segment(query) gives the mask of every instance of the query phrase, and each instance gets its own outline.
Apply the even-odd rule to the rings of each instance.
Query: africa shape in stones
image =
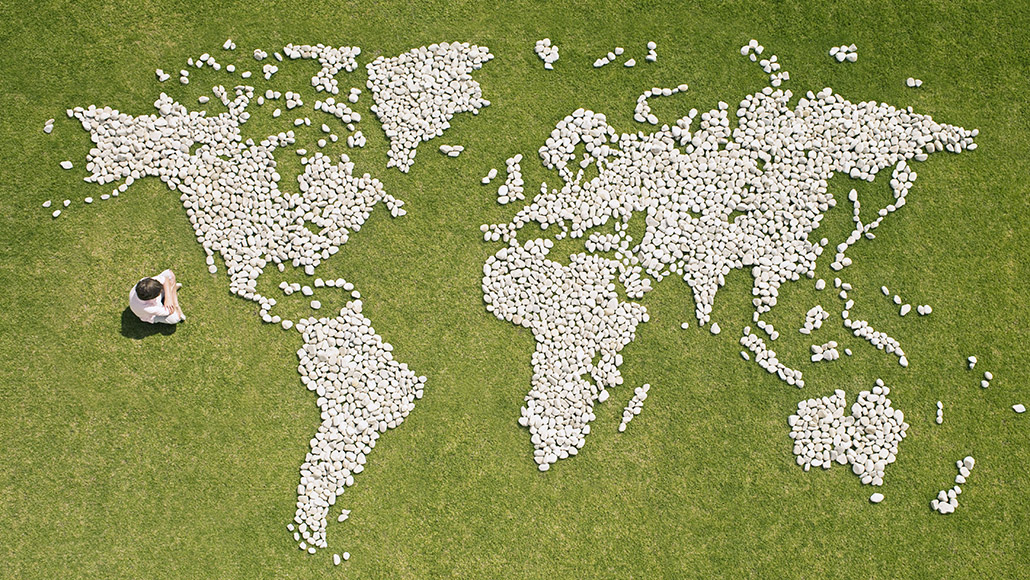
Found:
[[[518,422],[529,429],[539,470],[577,453],[589,433],[595,403],[607,400],[609,388],[622,384],[620,350],[635,338],[636,325],[649,321],[645,306],[619,297],[613,280],[618,277],[627,298],[638,299],[652,288],[643,273],[659,282],[669,275],[681,276],[693,290],[698,323],[709,323],[715,295],[732,269],[750,268],[754,279],[754,321],[774,339],[778,333],[759,319],[775,305],[780,284],[813,276],[816,260],[826,243],[809,240],[826,211],[836,204],[826,182],[835,172],[871,182],[882,169],[894,166],[890,184],[895,200],[866,225],[858,219],[858,199],[854,197],[856,230],[840,247],[831,268],[839,271],[851,264],[844,251],[903,205],[916,175],[907,162],[925,160],[929,152],[974,149],[977,132],[936,122],[928,116],[876,102],[853,103],[827,89],[805,95],[791,107],[792,91],[768,87],[743,99],[735,109],[736,123],[731,128],[730,107],[726,102],[703,114],[695,131],[696,110],[653,133],[617,133],[602,114],[580,109],[560,121],[538,153],[546,169],[556,169],[563,184],[556,190],[541,184],[540,193],[508,223],[483,225],[486,240],[508,243],[484,263],[482,285],[486,308],[502,319],[531,329],[535,339],[532,383]],[[547,258],[553,244],[549,239],[518,239],[525,225],[560,228],[556,238],[587,236],[587,251],[614,254],[613,258],[591,253],[573,253],[567,266]],[[761,338],[745,326],[741,340],[762,367],[793,386],[804,387],[802,372],[782,364]],[[845,326],[878,346],[881,341],[908,366],[900,345],[863,322],[845,318]],[[760,63],[775,87],[789,78],[773,59]],[[627,231],[631,217],[643,213],[647,227],[636,244]],[[672,94],[674,90],[655,88],[644,96]],[[596,167],[597,177],[584,179],[584,171]],[[598,231],[612,222],[612,232]]]
[[[198,239],[207,253],[210,273],[216,273],[215,253],[223,259],[233,294],[260,304],[262,320],[298,330],[304,342],[298,353],[301,382],[317,395],[322,421],[302,466],[297,491],[296,527],[289,526],[301,548],[311,553],[326,546],[326,523],[338,497],[364,468],[366,458],[382,433],[400,424],[422,396],[426,379],[393,358],[391,345],[375,332],[353,285],[343,279],[314,282],[319,291],[353,292],[339,313],[293,321],[271,314],[277,300],[257,292],[257,281],[268,266],[284,271],[288,263],[310,275],[358,230],[381,201],[395,218],[404,215],[403,202],[386,193],[381,182],[368,174],[357,176],[347,154],[337,162],[318,151],[308,157],[306,149],[297,149],[304,165],[296,193],[280,189],[276,155],[297,144],[293,130],[270,135],[258,143],[242,138],[240,128],[251,116],[250,104],[277,100],[284,95],[271,89],[257,95],[249,83],[229,91],[218,85],[212,91],[228,111],[214,116],[190,110],[163,93],[154,104],[158,114],[133,116],[106,107],[70,108],[67,115],[80,121],[95,145],[87,157],[88,182],[103,184],[121,182],[108,198],[125,191],[138,179],[154,175],[178,193]],[[470,73],[492,57],[486,47],[457,43],[443,43],[415,49],[393,59],[378,58],[367,66],[375,107],[389,138],[398,140],[391,152],[391,166],[401,158],[400,170],[409,170],[418,143],[442,134],[453,114],[488,106]],[[336,73],[355,71],[360,48],[288,45],[282,50],[288,59],[318,59],[323,68],[311,80],[317,91],[338,95]],[[362,117],[329,95],[313,108],[330,117],[322,130],[336,141],[335,131],[349,130],[348,146],[360,148],[365,140],[353,129]],[[214,56],[206,54],[189,65],[222,69]],[[299,94],[286,92],[286,107],[289,112],[304,105]],[[263,65],[266,81],[279,70],[276,65]],[[355,104],[362,90],[352,87],[346,100]],[[279,286],[288,295],[301,285],[284,283]],[[189,71],[183,69],[179,82],[189,84]],[[253,57],[260,62],[269,56],[259,49]],[[311,124],[306,116],[295,120],[294,125]],[[159,70],[158,78],[162,83],[171,76]],[[313,299],[310,306],[318,310],[322,302]],[[341,509],[340,522],[350,513]],[[315,292],[305,285],[306,297]],[[225,51],[236,47],[228,40]],[[224,67],[231,75],[236,66]]]

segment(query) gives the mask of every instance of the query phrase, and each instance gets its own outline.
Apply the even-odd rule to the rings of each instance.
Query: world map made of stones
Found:
[[[726,102],[700,115],[695,111],[651,133],[617,133],[601,113],[580,109],[558,122],[538,152],[544,166],[555,171],[561,187],[541,189],[508,223],[482,225],[485,240],[504,244],[482,267],[485,307],[499,318],[531,329],[536,341],[532,383],[518,422],[530,431],[536,465],[544,472],[559,460],[577,454],[590,430],[594,405],[607,401],[610,389],[622,384],[620,351],[634,339],[637,326],[649,320],[646,307],[637,301],[667,276],[680,276],[693,289],[698,324],[709,324],[714,297],[730,270],[750,268],[754,278],[754,323],[773,341],[779,332],[760,318],[774,306],[781,283],[814,277],[815,263],[828,241],[810,239],[826,211],[837,204],[826,184],[835,172],[870,181],[888,167],[894,199],[872,222],[861,222],[856,192],[851,192],[855,230],[837,248],[831,269],[842,272],[851,262],[845,251],[902,206],[916,175],[907,162],[925,160],[930,152],[974,150],[976,131],[934,122],[930,117],[876,102],[853,103],[827,89],[801,97],[791,109],[792,92],[778,88],[788,78],[773,56],[760,62],[772,85],[744,98],[733,111]],[[391,348],[363,315],[360,294],[347,280],[315,280],[314,287],[352,293],[340,312],[293,321],[271,314],[277,300],[257,293],[257,280],[266,268],[303,268],[308,277],[357,231],[381,201],[394,217],[404,216],[403,202],[386,192],[378,178],[353,175],[354,163],[298,148],[304,166],[295,193],[281,189],[275,154],[297,143],[292,130],[255,142],[240,135],[251,106],[284,102],[288,113],[304,105],[299,93],[259,92],[245,81],[230,91],[219,85],[211,91],[228,111],[215,115],[189,110],[162,92],[151,115],[132,116],[107,107],[69,108],[96,144],[87,157],[88,183],[119,184],[110,196],[123,192],[137,179],[154,175],[178,193],[213,274],[216,255],[223,259],[232,293],[260,304],[262,320],[300,331],[299,371],[303,385],[315,392],[323,420],[300,469],[295,524],[288,527],[303,550],[327,548],[326,523],[344,488],[354,484],[380,434],[401,424],[422,396],[426,380],[393,357]],[[472,74],[493,57],[485,46],[443,42],[366,64],[372,107],[391,144],[387,166],[410,171],[419,143],[444,135],[452,115],[489,106]],[[886,397],[890,390],[881,383],[860,395],[852,416],[844,417],[844,393],[802,402],[791,420],[798,463],[806,468],[849,463],[864,482],[879,485],[908,426]],[[355,71],[360,48],[289,45],[272,57],[255,50],[256,61],[317,60],[321,66],[311,85],[327,95],[313,109],[334,118],[321,129],[334,143],[342,126],[348,131],[347,146],[362,148],[361,115],[350,108],[363,92],[355,87],[338,100],[337,73]],[[804,387],[802,372],[782,364],[760,335],[746,326],[739,341],[763,368],[793,386]],[[517,237],[528,223],[559,229],[556,238],[584,238],[587,251],[569,256],[568,265],[548,259],[552,240]],[[908,365],[900,343],[849,315],[843,313],[845,327]],[[525,200],[519,154],[508,160],[497,200],[502,204]],[[635,120],[658,125],[647,101],[688,89],[648,89],[638,100]],[[640,410],[650,385],[636,388],[619,430]],[[819,423],[838,432],[833,449],[812,438]],[[628,234],[630,218],[643,214],[647,226],[640,241]],[[188,65],[223,70],[216,57],[206,53]],[[314,288],[283,282],[282,293],[314,295]],[[812,360],[831,360],[837,345],[827,345]],[[278,64],[261,66],[266,81],[278,71]],[[443,146],[441,152],[456,157],[462,148]],[[294,126],[311,125],[310,117],[296,117]],[[179,83],[189,83],[189,69],[182,69]],[[741,54],[763,49],[753,41]],[[649,63],[658,55],[649,44]],[[162,83],[172,75],[156,71]]]

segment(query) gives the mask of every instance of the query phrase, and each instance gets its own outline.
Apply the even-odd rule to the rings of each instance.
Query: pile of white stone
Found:
[[[641,412],[643,404],[647,397],[650,388],[650,384],[645,384],[640,387],[634,389],[634,395],[627,405],[624,409],[621,422],[618,428],[618,432],[624,432],[626,427],[633,418]]]
[[[656,62],[657,58],[657,54],[656,50],[657,46],[655,42],[649,41],[647,45],[648,52],[644,59],[648,62]]]
[[[558,47],[552,45],[550,38],[545,38],[536,42],[534,51],[544,63],[544,68],[548,70],[553,70],[553,63],[558,61],[559,58]]]
[[[490,183],[497,175],[498,173],[496,168],[491,168],[488,172],[488,174],[481,179],[481,183],[485,185]]]
[[[840,355],[839,351],[837,349],[838,343],[832,340],[820,345],[811,344],[811,349],[812,353],[811,358],[811,362],[828,361],[833,361],[839,359]]]
[[[470,74],[492,58],[488,48],[464,43],[441,43],[421,47],[391,58],[379,57],[367,65],[368,75],[367,86],[371,91],[375,103],[371,108],[381,122],[391,146],[387,167],[396,167],[403,172],[408,172],[413,162],[418,144],[443,134],[450,126],[450,120],[454,114],[465,112],[478,113],[479,109],[490,104],[482,95],[481,87]]]
[[[651,113],[651,108],[647,100],[653,96],[659,96],[666,97],[671,96],[680,92],[684,92],[688,90],[688,84],[681,84],[674,88],[661,88],[657,87],[644,91],[644,93],[638,97],[636,107],[634,113],[634,120],[641,123],[647,122],[653,125],[657,125],[659,121],[657,117]]]
[[[606,390],[624,383],[618,368],[622,362],[621,349],[634,339],[637,325],[648,320],[647,310],[638,303],[620,301],[612,283],[619,268],[619,262],[593,255],[573,253],[567,266],[546,258],[554,242],[542,238],[504,247],[488,259],[483,267],[482,288],[487,309],[500,319],[531,329],[536,341],[536,351],[532,358],[533,370],[532,387],[521,410],[520,424],[529,428],[534,448],[534,459],[540,470],[545,471],[558,460],[577,454],[590,430],[594,404],[608,398]]]
[[[829,318],[830,314],[821,307],[821,305],[816,305],[807,312],[803,327],[798,330],[802,334],[809,335],[813,330],[817,330],[822,327],[823,322]]]
[[[943,401],[938,401],[936,405],[937,410],[936,423],[941,425],[943,422]]]
[[[863,484],[882,485],[886,467],[895,461],[900,441],[905,438],[908,427],[902,412],[893,408],[888,396],[891,390],[878,379],[872,391],[862,391],[852,406],[850,415],[844,415],[847,404],[844,390],[836,390],[832,396],[799,401],[797,414],[789,416],[790,436],[794,441],[793,452],[799,465],[807,471],[812,467],[830,468],[834,463],[851,465],[853,473],[860,476]]]
[[[988,371],[984,371],[983,378],[981,381],[981,388],[989,388],[990,384],[994,377],[992,372]]]
[[[955,479],[955,484],[950,490],[940,490],[938,494],[930,503],[931,508],[943,515],[953,513],[958,506],[957,496],[962,493],[961,485],[965,483],[975,465],[975,460],[972,456],[968,456],[963,459],[956,462],[956,466],[959,472]]]
[[[767,348],[763,339],[756,334],[751,334],[751,328],[748,326],[743,329],[743,334],[739,343],[753,353],[755,361],[764,369],[771,374],[775,374],[786,383],[800,388],[804,387],[803,373],[799,370],[791,368],[779,361],[775,351]]]
[[[362,148],[367,144],[367,140],[361,131],[357,131],[350,135],[349,135],[346,142],[349,148]],[[324,147],[324,142],[319,145]]]
[[[593,64],[594,68],[600,68],[614,61],[625,53],[625,49],[617,46],[614,50],[609,52],[604,56],[595,60]],[[652,42],[647,43],[647,54],[645,57],[646,62],[654,62],[657,60],[656,43]],[[634,58],[629,58],[623,63],[625,67],[629,68],[634,67],[637,63]]]
[[[614,50],[607,53],[606,56],[599,58],[594,61],[593,65],[596,69],[604,66],[615,60],[619,56],[624,55],[624,48],[620,47],[616,47]]]
[[[311,85],[318,91],[325,91],[335,95],[339,93],[338,81],[335,77],[339,71],[353,72],[357,67],[356,59],[362,50],[358,47],[332,47],[319,44],[314,46],[290,44],[284,47],[283,52],[291,59],[317,59],[321,65],[321,69],[311,79]]]
[[[460,145],[448,145],[444,144],[439,147],[440,152],[448,156],[453,158],[457,157],[464,151],[464,147]]]
[[[505,166],[506,170],[506,178],[505,183],[499,186],[497,192],[497,200],[499,204],[504,205],[511,202],[525,199],[524,190],[524,182],[522,178],[521,168],[520,164],[523,158],[522,154],[518,154],[506,160]],[[492,169],[491,172],[496,176],[496,171]],[[487,178],[492,179],[489,173]],[[487,179],[485,183],[490,182]]]
[[[906,86],[910,88],[917,88],[922,86],[923,82],[922,80],[910,77],[906,81]]]
[[[854,43],[849,45],[844,45],[831,47],[829,51],[829,55],[837,60],[837,62],[843,62],[846,60],[849,62],[856,62],[858,58],[857,47]]]
[[[841,464],[847,464],[846,452],[851,446],[850,436],[847,428],[854,424],[854,418],[850,416],[845,417],[846,396],[844,391],[837,389],[832,396],[803,400],[798,403],[797,413],[787,418],[791,429],[790,438],[794,440],[793,453],[796,457],[797,463],[807,471],[812,467],[830,468],[835,461]]]
[[[864,339],[877,348],[898,357],[899,363],[902,367],[908,367],[909,362],[899,342],[888,334],[874,329],[866,320],[851,320],[849,317],[849,309],[842,311],[845,327],[852,330],[854,336]]]
[[[762,68],[765,73],[769,75],[770,83],[771,87],[779,87],[784,80],[789,80],[790,76],[788,71],[781,71],[781,66],[776,55],[770,55],[768,59],[757,59],[764,51],[765,47],[759,44],[757,40],[751,39],[748,44],[740,48],[741,55],[749,57],[752,62],[757,62]]]

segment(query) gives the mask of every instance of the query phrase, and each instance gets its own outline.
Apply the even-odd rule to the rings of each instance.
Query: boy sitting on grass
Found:
[[[141,279],[131,290],[129,298],[131,311],[144,322],[155,323],[174,324],[185,321],[185,317],[179,305],[177,298],[177,290],[182,285],[176,283],[174,273],[170,270],[166,270],[155,277]]]

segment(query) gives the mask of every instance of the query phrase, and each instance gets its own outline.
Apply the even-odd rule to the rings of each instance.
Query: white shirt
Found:
[[[136,292],[136,284],[131,289],[129,297],[130,308],[143,322],[152,323],[165,323],[174,324],[180,321],[177,313],[173,313],[173,311],[162,303],[163,293],[156,297],[150,300],[143,300],[139,298]],[[153,278],[164,284],[163,276],[160,274]]]

